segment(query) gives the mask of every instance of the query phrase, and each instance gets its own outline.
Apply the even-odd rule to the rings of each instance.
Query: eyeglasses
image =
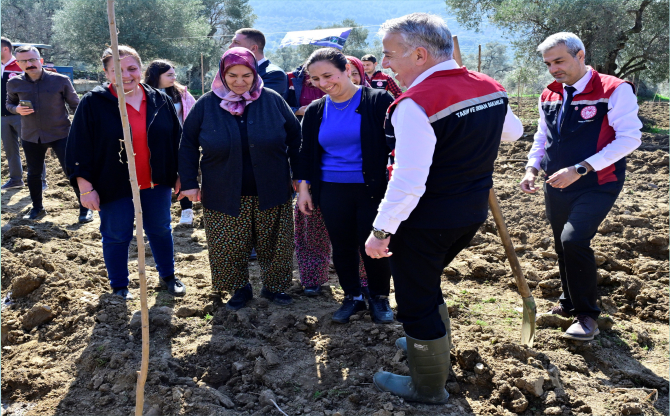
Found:
[[[39,58],[30,58],[32,59],[22,60],[17,60],[17,63],[22,64],[31,63],[31,64],[36,62],[40,60]]]

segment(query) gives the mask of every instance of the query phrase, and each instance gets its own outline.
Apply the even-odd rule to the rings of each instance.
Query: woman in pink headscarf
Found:
[[[254,296],[249,280],[248,262],[252,247],[256,247],[263,283],[260,295],[279,305],[289,305],[293,300],[286,292],[292,283],[293,236],[291,164],[297,157],[301,143],[300,124],[290,108],[278,93],[264,87],[257,70],[257,62],[252,52],[245,48],[237,47],[225,51],[210,90],[197,101],[184,123],[179,153],[179,170],[182,187],[181,198],[186,197],[193,201],[202,201],[213,287],[216,292],[225,291],[232,295],[227,304],[228,309],[236,310],[245,306]],[[197,181],[199,167],[202,172],[202,190]]]

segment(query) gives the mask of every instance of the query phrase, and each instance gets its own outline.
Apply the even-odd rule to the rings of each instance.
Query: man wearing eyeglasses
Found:
[[[41,176],[43,172],[46,153],[48,148],[52,149],[64,170],[66,142],[71,123],[68,117],[68,110],[65,103],[73,113],[80,101],[68,77],[60,74],[43,70],[39,51],[33,46],[20,46],[15,50],[16,62],[25,73],[14,77],[7,82],[7,94],[6,109],[11,113],[21,115],[22,144],[26,158],[28,172],[27,179],[30,195],[33,205],[29,213],[22,218],[30,220],[40,220],[46,215],[42,199],[42,183]],[[80,205],[79,223],[92,222],[92,211]],[[75,189],[78,199],[80,193]]]
[[[12,54],[13,46],[11,42],[8,38],[2,37],[1,42],[0,53],[2,65],[1,92],[2,99],[1,114],[1,137],[9,172],[9,180],[0,187],[2,191],[13,189],[24,188],[23,173],[20,150],[21,144],[20,138],[21,134],[21,116],[19,115],[10,113],[5,107],[6,101],[6,85],[9,79],[22,74],[23,70],[19,66],[15,58]],[[43,187],[46,188],[45,169],[42,177]]]

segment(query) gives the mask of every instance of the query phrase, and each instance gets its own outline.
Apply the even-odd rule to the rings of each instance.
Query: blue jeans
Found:
[[[128,286],[129,280],[128,262],[130,241],[133,239],[134,209],[132,198],[128,197],[100,205],[99,217],[101,222],[100,229],[102,237],[103,255],[111,287],[115,289]],[[148,239],[159,276],[164,278],[174,274],[173,239],[171,229],[171,215],[170,210],[172,189],[168,186],[159,185],[155,187],[139,191],[143,215],[143,226]]]

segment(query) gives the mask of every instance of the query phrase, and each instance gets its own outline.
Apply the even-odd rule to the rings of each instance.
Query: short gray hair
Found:
[[[41,55],[39,51],[35,46],[27,45],[21,45],[23,46],[18,46],[14,51],[15,55],[17,53],[25,53],[33,51],[37,53],[39,57]]]
[[[424,47],[431,56],[440,61],[452,59],[454,47],[451,33],[447,25],[441,17],[425,13],[413,13],[408,15],[393,19],[388,20],[380,27],[379,34],[382,37],[387,34],[400,34],[402,37],[407,49],[411,50],[420,47]]]
[[[579,50],[585,52],[585,48],[583,43],[579,37],[573,33],[569,32],[560,32],[552,35],[547,38],[537,47],[537,51],[543,55],[550,49],[560,44],[565,45],[572,56],[575,57]]]

